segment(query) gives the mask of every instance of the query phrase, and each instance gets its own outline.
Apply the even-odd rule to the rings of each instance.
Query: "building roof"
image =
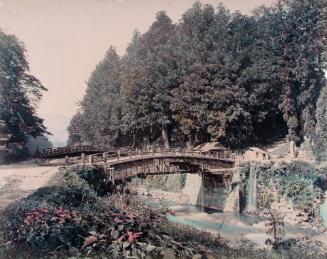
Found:
[[[257,147],[250,147],[248,150],[260,153],[269,154],[270,154],[270,153],[261,149]]]

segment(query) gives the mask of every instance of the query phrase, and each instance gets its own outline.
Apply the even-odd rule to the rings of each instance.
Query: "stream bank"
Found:
[[[267,229],[265,219],[255,215],[248,215],[224,213],[221,211],[206,208],[202,209],[201,207],[188,204],[184,193],[176,193],[155,189],[151,190],[147,190],[143,188],[137,188],[136,190],[137,194],[135,195],[136,199],[141,201],[153,208],[166,208],[173,212],[171,215],[167,215],[167,219],[172,222],[191,226],[214,234],[218,234],[225,239],[233,242],[237,242],[243,239],[247,239],[255,243],[258,247],[268,249],[270,247],[264,243],[269,237],[266,233]],[[299,226],[285,223],[284,230],[283,239],[308,237],[309,239],[323,241],[326,249],[327,249],[327,233],[322,233],[317,229],[306,226]],[[181,201],[180,197],[184,198]]]

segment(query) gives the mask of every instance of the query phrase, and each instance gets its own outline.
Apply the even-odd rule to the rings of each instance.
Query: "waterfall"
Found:
[[[325,191],[324,198],[324,202],[325,203],[321,204],[320,209],[320,215],[322,219],[324,225],[327,227],[327,191]]]
[[[257,183],[255,167],[251,165],[250,167],[250,171],[248,180],[247,201],[247,211],[253,212],[256,211],[257,207],[256,201]]]

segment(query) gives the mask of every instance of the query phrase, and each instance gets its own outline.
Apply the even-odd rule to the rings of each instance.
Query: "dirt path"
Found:
[[[43,186],[45,186],[48,181],[57,171],[59,167],[48,167],[40,166],[33,164],[14,164],[12,165],[0,166],[0,209],[3,209],[6,205],[12,201],[26,196],[33,191]]]

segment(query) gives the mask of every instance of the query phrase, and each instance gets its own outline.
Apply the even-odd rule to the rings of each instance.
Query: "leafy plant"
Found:
[[[99,196],[103,196],[107,194],[112,192],[113,189],[111,183],[107,180],[107,176],[105,173],[103,168],[98,166],[74,166],[76,167],[65,168],[61,168],[57,174],[50,180],[50,185],[56,186],[60,186],[72,188],[83,189],[89,192],[90,191],[94,193]]]
[[[272,243],[270,239],[269,239],[265,242],[268,243],[275,244],[281,239],[279,235],[283,233],[283,229],[284,223],[283,218],[276,212],[270,211],[269,214],[269,218],[267,223],[266,221],[265,225],[268,227],[267,234],[273,236],[273,239]]]
[[[319,171],[312,165],[304,162],[300,162],[285,163],[278,165],[269,164],[265,165],[261,165],[257,164],[256,167],[258,178],[258,188],[259,190],[258,195],[259,207],[270,208],[270,204],[272,198],[270,194],[272,188],[276,189],[279,197],[285,196],[297,208],[306,210],[310,210],[315,203],[316,199],[320,199],[322,197],[325,190],[327,175],[323,170]],[[248,176],[249,170],[249,164],[243,167],[243,175]]]

